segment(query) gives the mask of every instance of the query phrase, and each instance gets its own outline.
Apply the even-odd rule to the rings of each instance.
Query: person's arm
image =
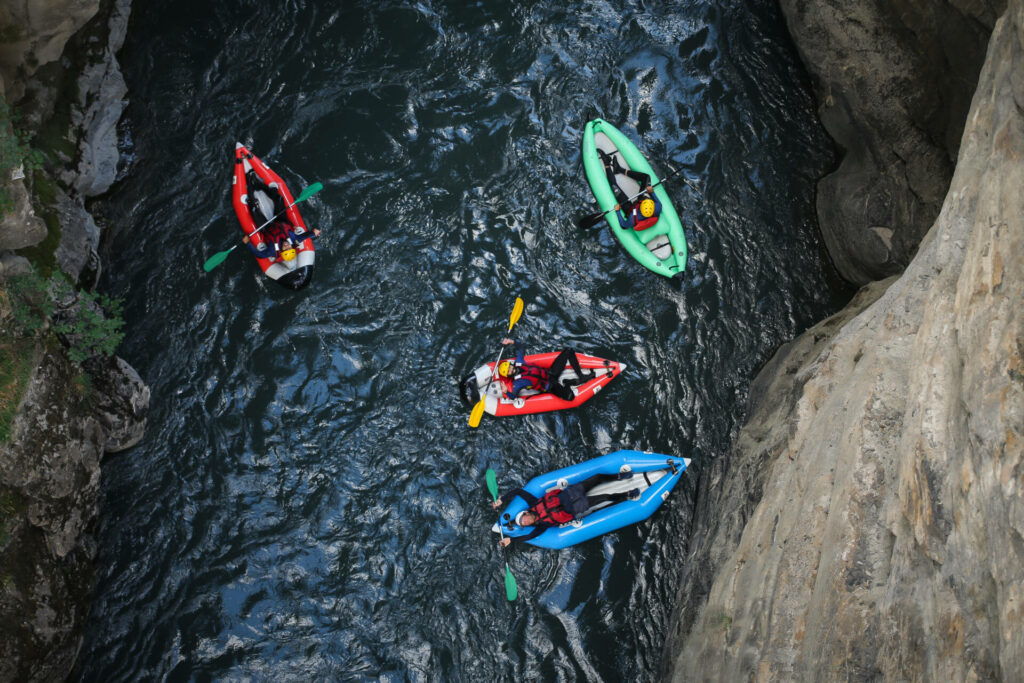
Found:
[[[533,539],[546,531],[554,525],[541,522],[537,522],[529,534],[521,536],[511,537],[505,537],[514,542],[524,542]]]
[[[632,222],[631,217],[624,217],[621,211],[621,204],[616,204],[614,208],[615,215],[617,218],[621,228],[626,229],[632,228]]]
[[[514,387],[514,382],[508,378],[502,377],[497,378],[501,383],[504,397],[512,400],[515,398]]]
[[[655,203],[655,207],[654,216],[659,216],[662,209],[662,204],[655,193],[654,195],[653,191],[649,193]]]
[[[318,229],[309,230],[300,228],[297,226],[293,229],[289,230],[289,236],[298,243],[300,243],[308,238],[319,237],[322,231]],[[303,230],[300,233],[299,230]]]
[[[506,397],[514,400],[520,392],[526,389],[532,385],[532,381],[525,379],[517,379],[512,382],[511,389],[506,392]]]
[[[258,258],[272,258],[276,256],[275,249],[269,244],[262,242],[267,246],[262,250],[258,249],[252,242],[248,236],[247,236],[242,239],[247,245],[252,253]]]
[[[526,502],[528,507],[535,505],[539,498],[537,498],[527,491],[521,488],[516,488],[506,493],[502,496],[498,498],[493,507],[498,507],[510,501],[516,496],[520,497]]]

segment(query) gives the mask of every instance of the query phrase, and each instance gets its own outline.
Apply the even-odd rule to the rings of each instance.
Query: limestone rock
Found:
[[[57,195],[57,204],[61,227],[61,239],[54,256],[62,271],[70,276],[76,282],[84,270],[91,268],[98,269],[99,259],[97,254],[100,238],[100,230],[93,217],[84,207],[80,199],[73,199],[59,189]]]
[[[729,456],[706,470],[700,481],[699,512],[665,658],[665,678],[680,680],[1024,680],[1024,637],[1021,594],[1024,576],[1024,317],[1024,113],[1024,1],[1013,0],[993,31],[949,190],[938,218],[900,278],[868,287],[841,315],[817,326],[780,352],[759,376],[751,393],[751,415]]]
[[[3,31],[4,39],[0,44],[0,73],[8,86],[7,95],[10,102],[19,100],[24,90],[24,82],[41,66],[59,59],[67,41],[95,15],[99,7],[99,0],[20,0],[16,2],[0,2],[0,27]]]
[[[130,0],[116,0],[108,25],[109,33],[107,45],[99,59],[86,67],[78,82],[80,98],[77,108],[73,111],[72,120],[84,133],[79,145],[80,156],[74,186],[83,197],[97,196],[107,191],[116,179],[119,157],[117,125],[126,105],[127,87],[115,55],[123,44],[130,7]]]
[[[64,678],[76,658],[88,605],[88,589],[93,577],[92,554],[80,539],[97,514],[103,435],[99,422],[90,415],[86,401],[75,380],[78,373],[59,350],[39,350],[37,368],[26,391],[10,444],[0,447],[0,494],[5,502],[4,521],[7,542],[0,546],[0,567],[6,579],[5,590],[0,591],[0,680],[58,680]]]
[[[90,363],[89,370],[93,378],[93,388],[97,398],[92,411],[103,427],[106,437],[103,448],[108,453],[120,452],[136,445],[144,434],[150,399],[150,390],[133,367],[118,356],[96,359]]]
[[[10,253],[2,253],[0,256],[0,280],[2,280],[30,273],[32,268],[30,263],[26,258]]]
[[[902,272],[937,216],[952,174],[961,135],[992,25],[1006,5],[1005,0],[954,0],[947,2],[919,2],[915,0],[781,0],[781,5],[790,31],[816,86],[821,121],[842,151],[842,160],[838,168],[819,183],[817,205],[823,238],[841,275],[857,285]]]
[[[0,217],[0,251],[21,249],[39,243],[47,237],[47,229],[42,219],[35,215],[22,180],[13,181],[8,179],[0,179],[0,182],[6,183],[6,189],[13,201],[14,206],[12,212]]]

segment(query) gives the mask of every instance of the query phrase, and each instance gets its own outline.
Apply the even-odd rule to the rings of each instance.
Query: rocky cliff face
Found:
[[[70,362],[54,340],[37,350],[33,375],[19,408],[10,443],[0,446],[0,681],[49,681],[66,679],[76,659],[93,587],[95,547],[90,533],[99,513],[100,461],[105,453],[127,449],[142,439],[150,392],[134,370],[120,358],[95,358],[86,363],[87,374]],[[124,106],[125,87],[114,56],[123,41],[130,0],[29,0],[0,4],[0,69],[9,102],[21,99],[33,125],[50,129],[50,169],[64,167],[58,178],[43,178],[53,191],[46,209],[59,224],[60,240],[53,253],[57,265],[73,279],[94,282],[99,272],[97,249],[101,232],[83,205],[86,198],[105,192],[116,178],[118,154],[116,125]],[[0,223],[0,289],[5,278],[29,268],[26,259],[10,251],[40,242],[48,230],[32,210],[21,180],[12,185],[17,211]]]
[[[961,142],[956,168],[937,219],[902,276],[867,286],[847,310],[813,328],[778,353],[752,386],[750,418],[731,453],[700,476],[697,520],[665,660],[665,677],[674,680],[1024,680],[1024,328],[1024,59],[1024,0],[1012,0],[993,32]]]
[[[793,38],[816,87],[821,121],[840,148],[842,160],[838,168],[819,183],[817,205],[822,234],[836,266],[846,279],[860,285],[902,272],[937,216],[953,171],[962,132],[992,27],[1006,5],[1005,0],[930,0],[926,2],[879,0],[780,0]]]
[[[100,464],[104,452],[122,450],[138,443],[144,427],[150,392],[132,368],[119,359],[101,361],[109,366],[92,369],[98,380],[91,383],[57,346],[39,350],[36,368],[21,405],[10,444],[0,447],[0,599],[0,681],[63,680],[76,660],[92,591],[95,548],[89,533],[98,515]]]

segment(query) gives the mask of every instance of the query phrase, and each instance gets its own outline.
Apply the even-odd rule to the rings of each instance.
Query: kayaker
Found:
[[[633,229],[638,231],[648,229],[658,222],[662,208],[662,204],[653,191],[653,186],[647,186],[645,190],[646,195],[633,204],[631,208],[620,210],[622,205],[618,204],[614,207],[621,229]]]
[[[506,547],[513,541],[525,541],[536,537],[548,529],[583,517],[594,506],[604,503],[614,504],[630,499],[636,499],[640,496],[638,487],[626,492],[605,494],[587,495],[587,491],[600,484],[632,477],[631,470],[617,474],[600,474],[594,475],[580,483],[567,486],[563,489],[553,489],[540,498],[521,488],[516,488],[497,499],[491,506],[496,509],[506,500],[510,501],[517,496],[523,499],[529,507],[518,515],[515,520],[506,520],[508,526],[534,527],[529,534],[514,538],[504,537],[499,545]]]
[[[597,152],[602,162],[611,187],[620,203],[626,202],[626,195],[619,186],[615,178],[616,175],[623,175],[636,181],[642,187],[650,187],[650,178],[649,174],[631,169],[624,168],[619,164],[617,156],[613,154],[609,154],[598,148]]]
[[[257,245],[253,245],[248,235],[243,237],[243,242],[247,244],[254,255],[258,258],[274,258],[280,257],[286,261],[290,261],[296,257],[296,245],[300,244],[309,236],[307,231],[299,227],[293,227],[288,223],[278,222],[271,226],[272,231],[264,231],[264,239]],[[318,229],[313,229],[313,237],[319,237],[322,231]],[[276,234],[277,240],[272,239]]]
[[[501,341],[503,345],[515,344],[516,354],[514,359],[500,362],[498,369],[498,375],[503,387],[505,396],[510,399],[515,399],[523,391],[530,390],[543,393],[548,392],[566,401],[572,401],[576,397],[571,387],[594,376],[593,370],[583,371],[574,350],[570,348],[564,349],[547,369],[524,361],[525,352],[521,345],[513,339],[506,338]],[[580,380],[564,384],[558,380],[568,362]]]
[[[253,170],[246,175],[247,202],[253,220],[257,226],[262,225],[286,212],[287,208],[283,197],[277,187],[267,185]],[[286,217],[283,221],[290,225]]]

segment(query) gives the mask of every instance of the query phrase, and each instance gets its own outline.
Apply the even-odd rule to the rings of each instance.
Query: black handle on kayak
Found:
[[[577,220],[577,226],[582,229],[586,229],[594,226],[609,213],[616,210],[613,208],[606,211],[587,215]],[[682,169],[680,168],[673,172],[669,175],[650,186],[652,188],[657,187],[670,178],[680,173]],[[643,190],[627,200],[627,203],[631,204],[637,198],[646,193],[646,189]]]

